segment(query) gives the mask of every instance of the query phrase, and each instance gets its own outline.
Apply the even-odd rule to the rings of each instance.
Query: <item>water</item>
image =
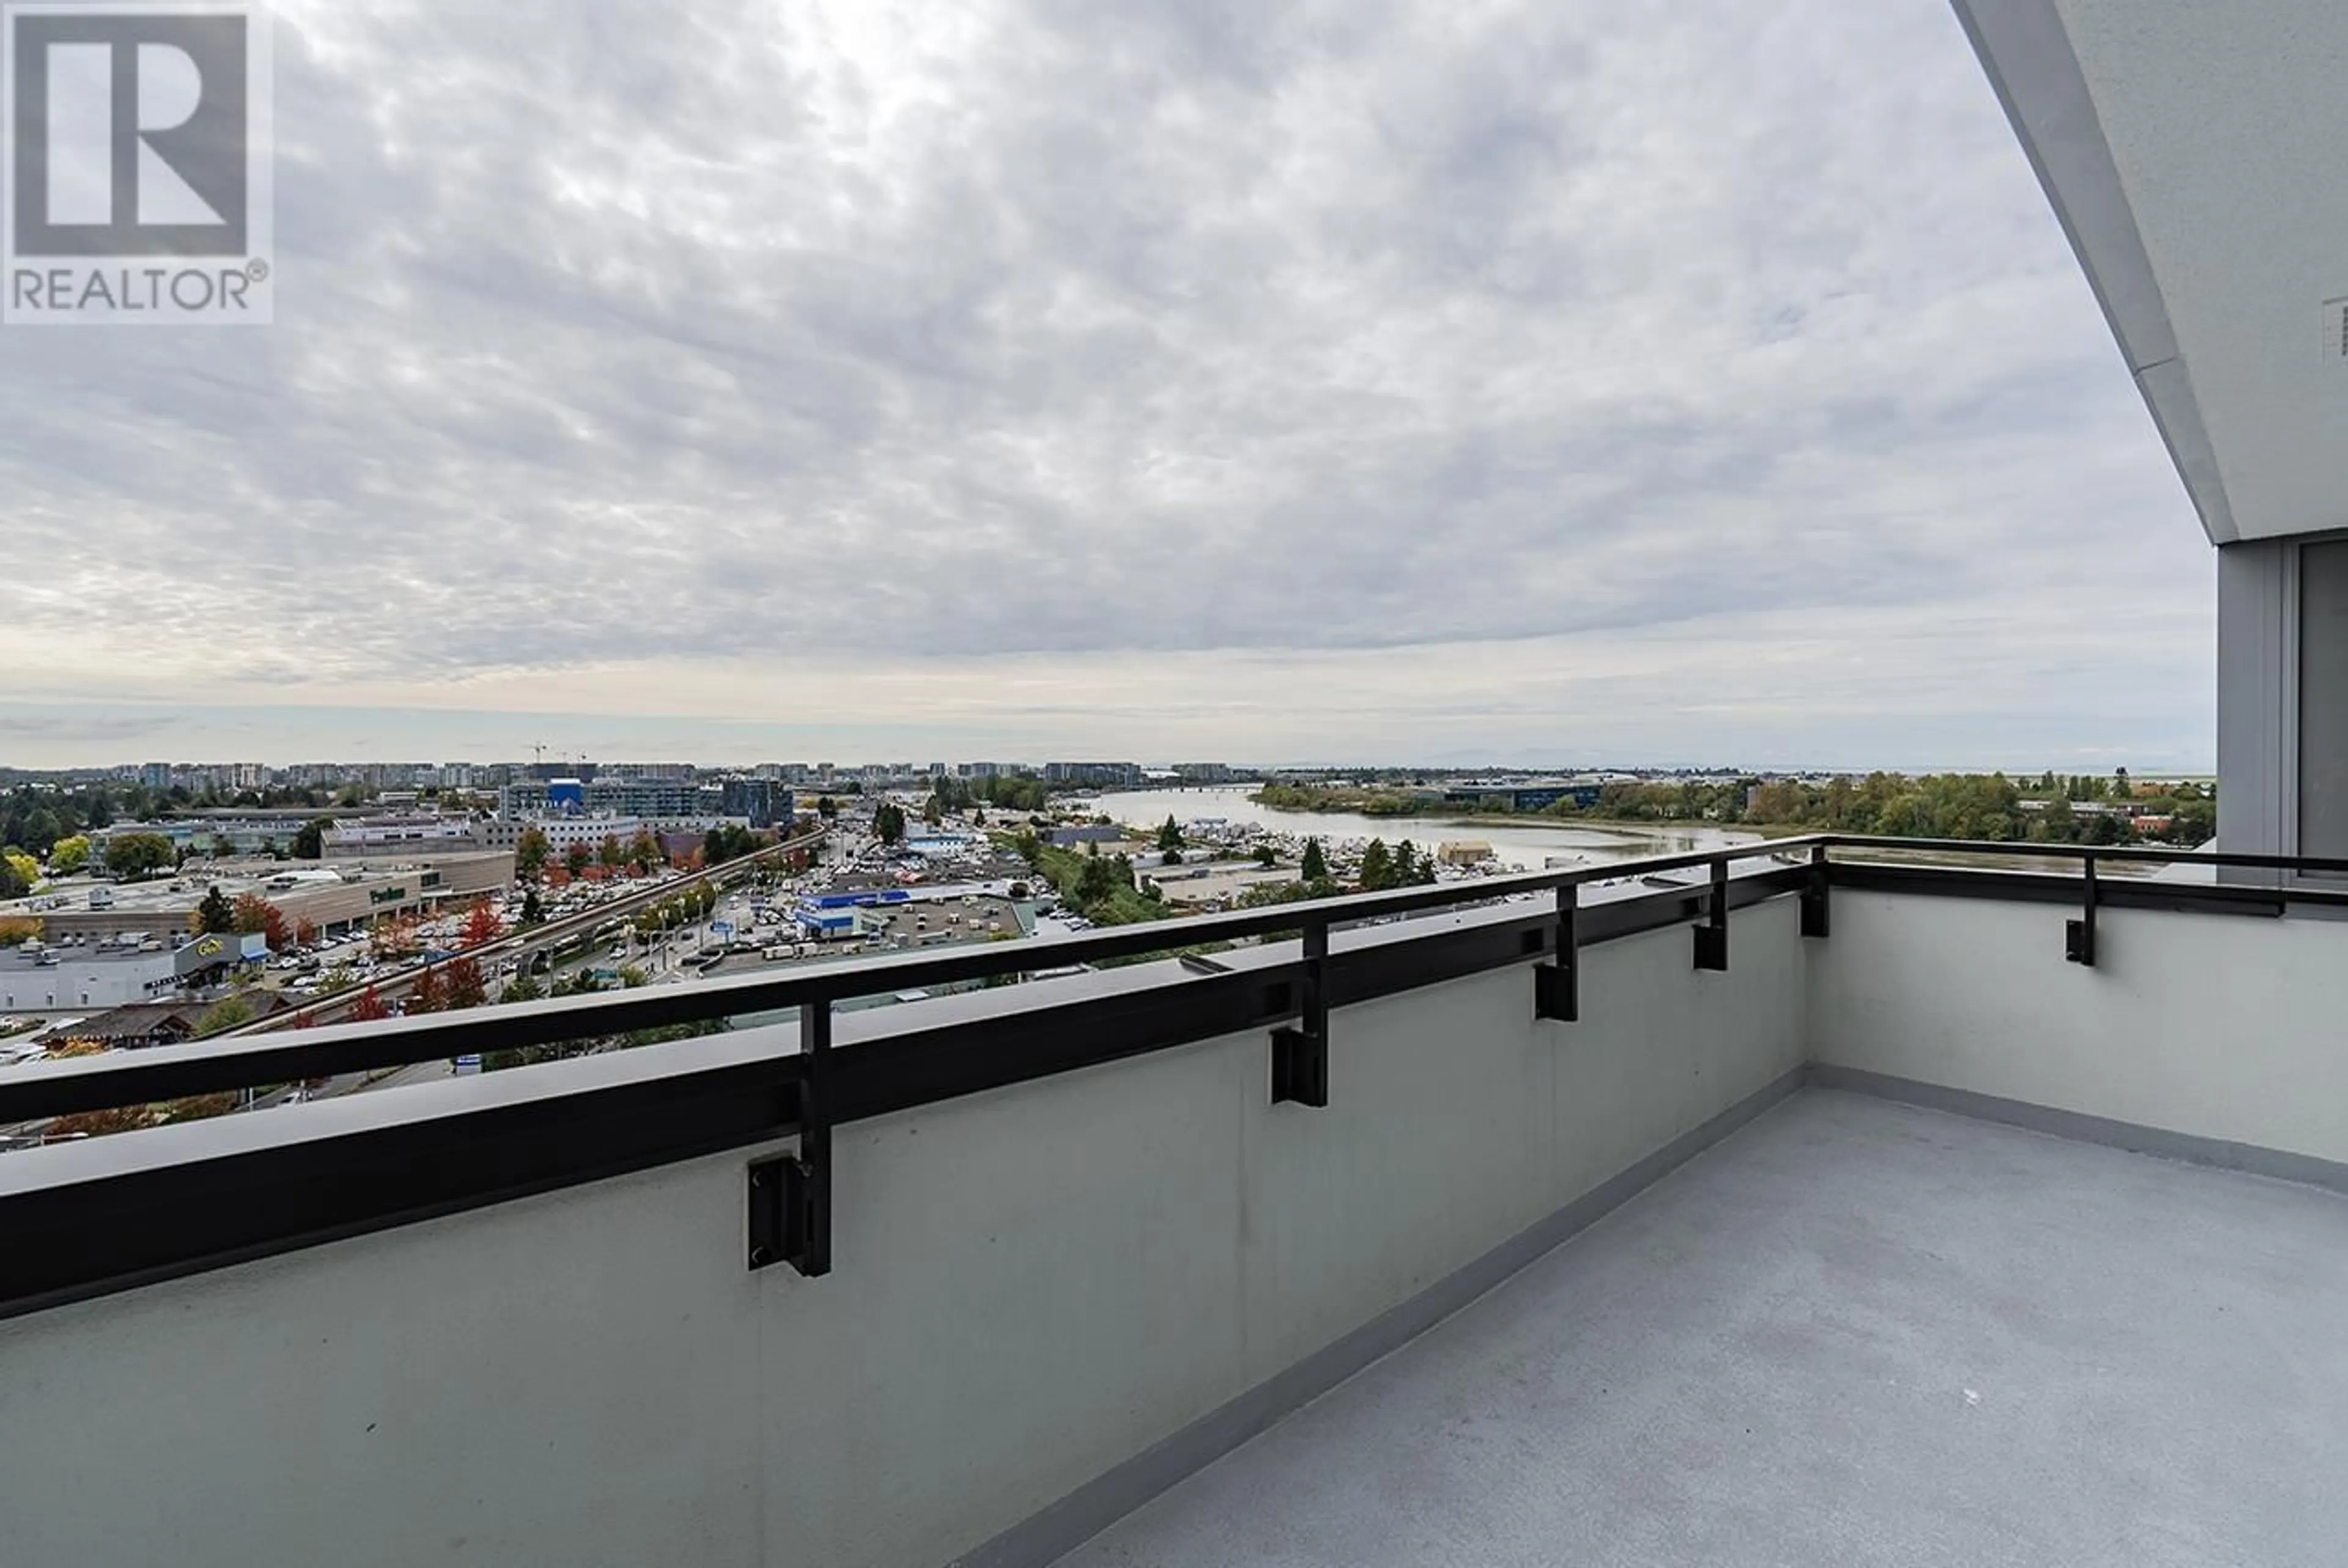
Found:
[[[1278,811],[1249,800],[1255,784],[1109,792],[1098,797],[1097,810],[1122,824],[1154,830],[1171,814],[1178,822],[1220,817],[1237,823],[1254,822],[1273,832],[1322,837],[1330,843],[1383,838],[1390,846],[1406,837],[1424,850],[1454,839],[1488,842],[1500,862],[1522,869],[1541,870],[1550,857],[1575,856],[1593,864],[1756,843],[1759,835],[1713,826],[1680,824],[1622,827],[1595,827],[1535,818],[1373,817],[1354,813]]]

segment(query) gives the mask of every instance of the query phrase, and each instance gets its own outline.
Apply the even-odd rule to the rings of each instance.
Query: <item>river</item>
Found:
[[[1109,792],[1097,796],[1097,810],[1122,824],[1154,831],[1170,813],[1179,823],[1205,817],[1258,823],[1270,831],[1322,837],[1333,843],[1384,838],[1390,845],[1406,837],[1424,849],[1448,841],[1478,839],[1490,845],[1498,860],[1515,867],[1538,870],[1551,857],[1575,856],[1594,864],[1757,842],[1758,835],[1709,826],[1658,824],[1653,826],[1596,827],[1536,818],[1480,818],[1471,821],[1437,817],[1374,817],[1354,813],[1274,810],[1248,799],[1257,784]]]

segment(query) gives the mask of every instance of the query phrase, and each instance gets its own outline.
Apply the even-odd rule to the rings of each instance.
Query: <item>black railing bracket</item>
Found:
[[[1320,918],[1307,925],[1303,931],[1303,960],[1300,982],[1301,1018],[1298,1026],[1276,1028],[1272,1034],[1272,1097],[1274,1102],[1288,1102],[1318,1108],[1329,1103],[1328,1017],[1325,983],[1329,938],[1328,921]]]
[[[1554,960],[1534,968],[1536,1019],[1561,1021],[1579,1020],[1579,885],[1567,883],[1556,889],[1557,925]]]

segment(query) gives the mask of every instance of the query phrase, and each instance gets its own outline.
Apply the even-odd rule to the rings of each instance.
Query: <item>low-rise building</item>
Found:
[[[416,856],[436,853],[465,853],[483,845],[476,824],[467,818],[426,815],[361,819],[339,823],[321,832],[322,856],[328,860],[391,856]]]
[[[40,918],[46,940],[151,936],[176,939],[193,930],[197,908],[212,886],[230,901],[250,892],[275,907],[291,926],[313,925],[330,936],[362,929],[378,917],[420,913],[448,902],[464,902],[505,889],[513,881],[512,852],[470,852],[401,861],[381,858],[352,859],[329,867],[277,866],[113,885],[110,902],[103,907],[44,907],[35,899],[0,905],[0,917],[18,915]]]
[[[142,942],[53,946],[38,942],[0,950],[0,1013],[44,1012],[63,1009],[110,1009],[172,995],[179,988],[173,951],[158,938]]]
[[[90,1040],[119,1050],[182,1043],[194,1037],[204,1017],[217,1002],[192,999],[129,1003],[77,1021],[43,1038]],[[295,1005],[276,993],[258,990],[245,993],[244,999],[256,1018],[265,1018]]]
[[[496,818],[474,824],[476,841],[481,847],[510,853],[517,847],[523,835],[534,829],[542,834],[554,856],[561,856],[575,845],[597,851],[607,839],[614,840],[624,849],[651,826],[644,819],[632,815],[551,815],[540,818]]]

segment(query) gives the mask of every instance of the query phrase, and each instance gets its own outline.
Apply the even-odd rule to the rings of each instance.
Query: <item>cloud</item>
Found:
[[[355,6],[297,0],[277,26],[279,324],[266,330],[23,333],[0,361],[10,562],[0,586],[0,657],[32,678],[21,694],[292,705],[675,714],[709,688],[768,721],[856,694],[863,723],[963,736],[995,667],[1070,693],[1045,732],[1065,750],[1108,727],[1088,671],[1229,722],[1226,753],[1260,755],[1308,731],[1325,754],[1403,755],[1424,736],[1506,753],[1540,702],[1554,732],[1712,755],[1783,706],[1807,745],[1869,761],[1871,735],[1970,746],[1983,690],[2065,743],[2207,756],[2211,600],[2206,546],[2069,254],[1945,5],[1671,4],[916,5]],[[1306,724],[1249,728],[1248,703],[1273,694]],[[1681,682],[1736,702],[1653,703]],[[1612,686],[1542,665],[1567,655]]]

